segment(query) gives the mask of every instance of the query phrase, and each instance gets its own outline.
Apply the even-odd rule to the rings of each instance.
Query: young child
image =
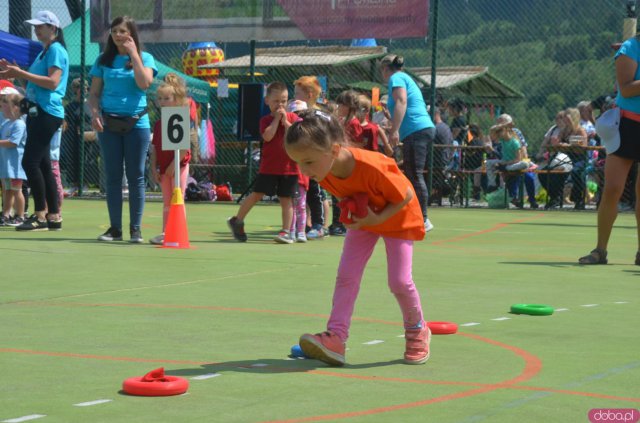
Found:
[[[326,189],[338,198],[345,199],[364,194],[368,197],[367,215],[361,218],[351,216],[354,222],[349,224],[339,266],[333,298],[333,306],[326,331],[318,334],[303,334],[300,339],[300,346],[306,356],[339,366],[345,364],[345,343],[348,337],[351,318],[355,302],[365,267],[379,238],[383,239],[386,247],[388,268],[388,285],[399,304],[403,316],[406,344],[404,359],[407,364],[423,364],[429,357],[430,332],[424,320],[420,298],[412,277],[412,264],[413,242],[424,239],[425,229],[421,209],[411,183],[398,168],[394,160],[377,153],[346,146],[343,128],[335,117],[320,111],[308,111],[301,114],[302,120],[293,124],[287,133],[285,145],[288,154],[300,167],[303,173],[316,180]]]
[[[502,170],[513,171],[523,169],[519,167],[522,161],[520,141],[517,138],[515,133],[509,125],[498,124],[491,127],[490,131],[492,136],[498,139],[501,145],[502,155],[502,159],[491,159],[486,161],[486,171],[488,182],[488,191],[495,191],[496,175],[496,170]]]
[[[299,171],[298,174],[298,185],[297,194],[293,200],[293,210],[292,221],[290,229],[291,239],[295,234],[297,242],[307,242],[306,226],[307,224],[307,193],[309,189],[309,184],[310,180],[308,176]]]
[[[362,132],[362,126],[358,117],[357,117],[359,109],[359,94],[353,90],[347,90],[340,93],[336,99],[337,109],[337,115],[342,124],[350,142],[351,142],[357,145]]]
[[[164,245],[164,234],[170,208],[175,182],[175,151],[162,151],[161,122],[159,118],[153,129],[152,146],[150,150],[150,166],[153,180],[157,182],[161,187],[163,199],[163,216],[162,233],[150,239],[150,243],[156,245]],[[157,90],[157,101],[161,107],[170,107],[189,106],[185,83],[180,77],[173,73],[169,73],[165,78],[165,82],[160,85]],[[180,150],[179,157],[180,186],[183,196],[186,190],[187,180],[189,173],[189,162],[191,158],[191,150]]]
[[[24,223],[23,217],[25,212],[25,200],[22,190],[23,181],[26,180],[26,175],[21,165],[26,141],[26,122],[21,118],[20,103],[23,98],[15,88],[3,88],[0,92],[0,107],[6,120],[0,129],[0,177],[2,181],[3,202],[4,206],[0,220],[0,226],[18,226]],[[11,218],[10,214],[13,207],[15,217]]]
[[[357,116],[359,108],[359,94],[353,90],[347,90],[340,93],[336,99],[336,104],[337,108],[335,114],[342,125],[346,136],[345,143],[355,146],[361,145],[359,140],[363,132],[363,128]],[[332,219],[329,228],[329,234],[335,236],[344,236],[346,233],[346,229],[342,222],[340,222],[339,218],[341,211],[338,205],[338,199],[332,195]]]
[[[284,148],[284,137],[286,130],[299,118],[296,114],[286,111],[288,96],[288,90],[284,83],[277,81],[268,85],[265,99],[265,103],[272,113],[260,119],[260,132],[264,142],[262,148],[260,165],[254,186],[254,190],[242,203],[236,215],[227,220],[228,225],[235,239],[241,242],[247,242],[247,236],[244,230],[244,219],[256,203],[266,195],[270,196],[277,195],[282,209],[282,228],[273,240],[278,243],[289,244],[293,243],[293,238],[289,232],[293,216],[292,199],[296,192],[298,177],[298,166],[287,155]]]
[[[376,124],[369,121],[369,118],[371,110],[371,100],[365,95],[360,95],[358,99],[358,109],[356,113],[356,116],[362,129],[360,136],[356,140],[356,145],[367,150],[374,151],[378,151],[379,140],[383,146],[384,152],[387,156],[393,156],[393,150],[384,131]]]

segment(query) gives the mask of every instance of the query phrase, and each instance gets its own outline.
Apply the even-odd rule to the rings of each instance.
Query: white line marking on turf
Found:
[[[98,400],[96,400],[74,404],[72,405],[80,407],[91,406],[96,405],[113,401],[112,399],[100,399]]]
[[[399,338],[403,338],[406,336],[403,334],[401,335],[396,336]]]
[[[599,306],[599,304],[583,304],[585,305],[581,305],[581,307],[592,307]]]
[[[629,302],[627,301],[617,301],[619,302],[614,302],[614,304],[626,304]]]
[[[215,373],[208,373],[210,374],[205,374],[196,376],[191,378],[193,380],[203,380],[212,378],[216,377],[221,376],[221,374]]]
[[[373,345],[385,342],[382,340],[371,340],[373,341],[369,341],[362,344],[365,345]]]
[[[460,326],[465,327],[480,325],[482,323],[474,322],[470,322],[468,323],[460,324]]]
[[[501,318],[496,318],[490,320],[496,321],[500,321],[509,320],[512,318],[508,317],[499,317]]]
[[[557,312],[569,311],[569,309],[567,308],[558,308],[554,310]]]
[[[46,415],[34,414],[33,415],[29,415],[21,417],[11,419],[3,420],[2,423],[18,423],[22,422],[36,419],[44,417],[46,417]]]
[[[265,367],[269,365],[265,363],[256,363],[254,364],[253,364],[249,367]]]

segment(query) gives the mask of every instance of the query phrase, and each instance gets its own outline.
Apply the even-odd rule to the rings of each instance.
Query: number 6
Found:
[[[184,135],[184,131],[181,125],[183,121],[182,116],[175,114],[170,117],[168,121],[168,136],[170,141],[175,144],[180,143]]]

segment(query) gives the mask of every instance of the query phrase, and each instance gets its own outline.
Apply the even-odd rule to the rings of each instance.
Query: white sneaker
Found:
[[[305,232],[298,232],[297,235],[297,242],[307,243],[307,237]]]
[[[291,236],[288,231],[282,229],[274,239],[275,242],[283,244],[291,244],[295,241],[294,240]]]
[[[149,242],[154,245],[163,245],[164,241],[164,233],[150,239]]]
[[[434,229],[434,226],[428,218],[427,218],[424,224],[425,227],[425,231],[428,232]]]

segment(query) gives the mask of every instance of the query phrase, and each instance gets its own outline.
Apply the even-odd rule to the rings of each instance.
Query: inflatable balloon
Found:
[[[210,83],[215,82],[220,72],[218,69],[203,69],[198,66],[220,62],[224,60],[224,52],[213,42],[200,42],[189,44],[182,56],[183,70],[185,74],[205,80]]]

